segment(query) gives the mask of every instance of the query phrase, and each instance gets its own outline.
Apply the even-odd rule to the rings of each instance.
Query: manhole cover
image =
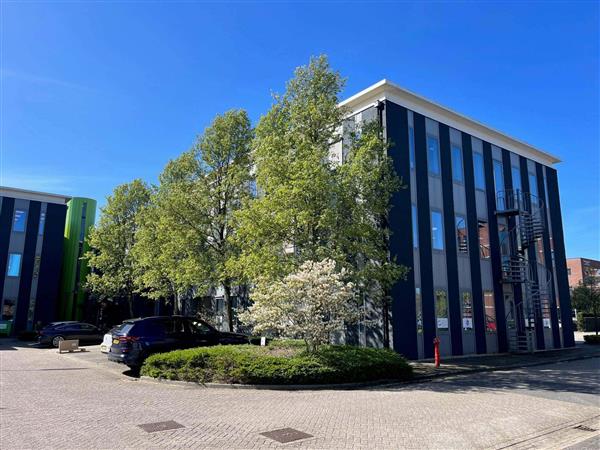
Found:
[[[183,428],[184,426],[176,422],[171,420],[171,421],[158,422],[154,423],[150,423],[137,425],[145,431],[149,433],[170,430],[174,429]]]
[[[584,431],[593,432],[597,431],[596,429],[583,425],[579,425],[573,428],[578,429]]]
[[[292,428],[284,428],[280,429],[261,433],[260,434],[266,437],[274,440],[281,443],[286,443],[299,440],[309,438],[314,436]]]

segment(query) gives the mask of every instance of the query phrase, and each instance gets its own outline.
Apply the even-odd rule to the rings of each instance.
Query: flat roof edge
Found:
[[[389,100],[411,109],[415,108],[417,112],[422,113],[426,116],[449,125],[490,143],[529,157],[545,164],[555,164],[561,162],[559,158],[543,150],[537,148],[521,140],[517,139],[437,103],[401,87],[386,79],[382,80],[355,94],[339,103],[339,107],[345,107],[351,110],[359,109],[367,103],[385,99]]]
[[[4,186],[0,186],[0,196],[5,196],[18,198],[25,199],[36,200],[45,199],[41,201],[58,203],[62,204],[66,204],[72,197],[70,196],[58,194],[44,192]]]

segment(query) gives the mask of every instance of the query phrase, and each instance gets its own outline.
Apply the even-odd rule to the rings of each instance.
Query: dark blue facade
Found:
[[[523,316],[517,314],[535,286],[543,284],[537,277],[538,266],[549,273],[547,317],[541,307],[543,300],[535,302],[535,319],[528,323],[535,351],[574,345],[571,309],[556,171],[549,167],[428,117],[387,99],[384,112],[387,138],[391,145],[389,152],[393,159],[394,167],[405,187],[392,198],[390,252],[393,259],[411,270],[406,280],[399,281],[392,290],[393,349],[412,359],[433,357],[433,337],[444,336],[447,355],[478,354],[516,350],[512,328]],[[524,218],[503,213],[505,198],[514,195],[540,199],[543,233],[536,237],[535,245],[509,239],[507,235],[526,223]],[[522,283],[507,283],[507,249],[516,258],[532,267],[531,279]],[[457,245],[457,221],[464,216],[468,249],[459,249]],[[440,172],[432,174],[428,161],[435,149],[428,142],[438,142]],[[438,230],[432,222],[432,211],[442,211],[444,231]],[[453,171],[458,147],[460,151],[462,178],[457,180]],[[431,247],[434,233],[441,233],[444,240],[443,251]],[[409,136],[414,135],[414,159],[410,157]],[[447,311],[437,295],[441,290],[447,297]],[[416,206],[416,234],[412,227],[413,206]],[[415,289],[421,291],[420,311]],[[558,306],[563,320],[559,321]],[[554,289],[555,277],[558,288]]]
[[[34,329],[38,322],[45,323],[56,320],[57,312],[58,285],[61,271],[65,218],[67,205],[44,200],[44,193],[28,198],[25,194],[13,197],[6,195],[1,196],[0,215],[0,303],[2,315],[0,319],[0,334],[17,334],[22,331]],[[12,190],[3,188],[4,193]]]

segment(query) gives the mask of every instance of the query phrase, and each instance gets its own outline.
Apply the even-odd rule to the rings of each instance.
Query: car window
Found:
[[[80,325],[82,329],[90,331],[91,330],[95,330],[96,328],[95,326],[90,324],[84,323],[82,324],[80,324]]]
[[[134,326],[134,324],[132,323],[123,323],[113,328],[113,333],[118,334],[128,334]]]
[[[210,326],[203,322],[198,320],[193,320],[188,322],[190,327],[191,332],[194,334],[207,334],[213,332],[213,330]]]

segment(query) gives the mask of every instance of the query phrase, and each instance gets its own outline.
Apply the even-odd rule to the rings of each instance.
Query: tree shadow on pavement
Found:
[[[600,357],[586,360],[502,371],[484,372],[457,375],[423,382],[406,385],[384,386],[370,388],[375,391],[382,390],[386,391],[401,390],[424,390],[448,393],[461,393],[475,391],[514,390],[518,389],[576,393],[600,395]]]

